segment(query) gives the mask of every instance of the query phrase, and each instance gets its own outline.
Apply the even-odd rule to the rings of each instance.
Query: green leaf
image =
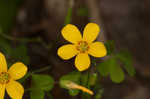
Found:
[[[110,77],[113,82],[118,83],[122,82],[124,79],[124,73],[120,66],[117,64],[116,59],[112,58],[110,62],[111,62],[111,65],[109,67]]]
[[[107,77],[109,73],[110,75],[110,77],[113,82],[118,83],[122,82],[124,79],[124,72],[123,71],[117,62],[116,58],[115,57],[111,57],[111,58],[107,60],[102,63],[100,63],[97,67],[97,69],[101,75],[105,77],[106,75]]]
[[[50,91],[52,89],[54,85],[54,81],[52,77],[48,75],[40,74],[32,74],[32,83],[33,89],[36,88],[37,90]]]
[[[60,80],[60,81],[63,80],[68,80],[74,82],[78,84],[80,83],[80,79],[81,73],[79,72],[72,72],[68,74],[61,77]]]
[[[110,40],[106,42],[105,45],[105,46],[107,50],[107,55],[111,55],[114,51],[115,47],[114,41],[112,40]]]
[[[80,83],[80,79],[81,73],[79,72],[73,72],[71,73],[70,73],[61,77],[59,83],[62,88],[66,88],[67,90],[68,88],[67,89],[65,85],[67,82],[67,81],[71,81],[76,83],[79,84]],[[75,90],[69,89],[69,93],[71,96],[76,96],[79,92],[79,90],[77,90],[73,89]],[[65,83],[65,82],[66,82],[66,83]]]
[[[30,98],[33,99],[44,99],[44,95],[45,95],[44,91],[40,90],[32,90],[30,93]]]
[[[98,71],[101,75],[105,77],[108,76],[109,72],[109,67],[111,64],[111,60],[109,59],[97,65],[96,67]]]
[[[125,65],[123,66],[130,76],[134,76],[136,72],[134,66],[133,68],[133,63],[131,62],[133,62],[131,54],[127,51],[123,51],[119,53],[115,56]]]
[[[31,95],[31,99],[44,99],[45,91],[50,91],[52,89],[54,85],[54,81],[52,77],[48,75],[38,74],[32,74],[32,83],[31,90],[32,88],[30,95]]]

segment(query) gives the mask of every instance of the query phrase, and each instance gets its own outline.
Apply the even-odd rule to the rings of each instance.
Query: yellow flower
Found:
[[[27,72],[27,68],[23,63],[19,62],[16,63],[12,65],[9,69],[8,71],[7,69],[7,65],[5,57],[1,52],[0,55],[0,99],[4,99],[5,92],[5,88],[9,96],[13,99],[22,99],[22,97],[24,93],[24,89],[22,85],[19,82],[15,81],[23,77]]]
[[[77,84],[71,81],[68,81],[68,83],[66,85],[67,88],[72,89],[77,89],[82,90],[82,91],[87,93],[91,95],[94,95],[93,91],[92,91],[88,89],[83,86]]]
[[[80,32],[77,27],[71,24],[66,25],[62,30],[61,32],[64,38],[65,39],[73,44],[68,44],[63,46],[58,49],[58,54],[62,59],[67,60],[77,55],[75,59],[75,64],[76,68],[80,71],[83,71],[89,68],[90,64],[90,58],[88,54],[89,54],[95,57],[104,57],[107,53],[106,49],[103,43],[101,42],[93,42],[97,37],[100,31],[100,29],[98,25],[94,23],[88,23],[84,29],[83,34],[83,38]]]

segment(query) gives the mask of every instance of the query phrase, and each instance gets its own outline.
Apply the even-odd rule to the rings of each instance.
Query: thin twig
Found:
[[[51,47],[51,46],[45,43],[40,37],[32,38],[18,38],[10,36],[5,34],[0,31],[0,36],[8,40],[12,41],[16,41],[25,42],[25,43],[30,42],[41,43],[42,46],[49,50]]]
[[[74,0],[69,0],[69,5],[66,17],[65,16],[65,20],[64,24],[67,25],[65,24],[70,24],[72,19],[72,11],[74,4]]]
[[[51,68],[52,67],[48,66],[34,71],[31,73],[39,73],[47,70]]]

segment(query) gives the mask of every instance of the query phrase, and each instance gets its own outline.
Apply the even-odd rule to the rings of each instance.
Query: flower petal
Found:
[[[5,56],[1,53],[0,54],[0,72],[7,72],[7,65]]]
[[[84,92],[86,92],[91,95],[94,95],[93,91],[92,91],[89,89],[83,86],[79,85],[78,86],[77,84],[76,89],[79,89],[83,91]]]
[[[69,24],[65,26],[62,30],[63,31],[61,31],[64,38],[65,39],[70,42],[73,43],[77,43],[77,42],[82,40],[82,37],[80,32],[77,27],[71,24]]]
[[[5,91],[5,84],[0,84],[0,99],[4,99]]]
[[[102,57],[106,56],[107,52],[107,51],[103,43],[101,42],[95,42],[91,44],[88,51],[89,54],[95,57]]]
[[[77,49],[76,51],[75,45],[69,44],[65,45],[63,45],[63,46],[59,48],[57,53],[62,59],[67,60],[73,57],[77,54]]]
[[[90,64],[90,59],[87,53],[81,53],[77,55],[75,59],[75,64],[76,68],[80,71],[83,71],[89,68]]]
[[[89,25],[88,23],[84,29],[83,34],[83,40],[89,42],[90,43],[94,41],[97,37],[100,31],[100,29],[98,25],[94,23],[89,23]]]
[[[7,84],[6,85],[6,90],[9,96],[13,99],[22,99],[22,97],[24,93],[24,88],[23,87],[19,82],[15,81],[11,80],[13,81],[11,81]]]
[[[20,62],[16,62],[18,63],[13,64],[8,71],[8,72],[13,80],[17,80],[23,77],[27,72],[27,67],[22,63]]]

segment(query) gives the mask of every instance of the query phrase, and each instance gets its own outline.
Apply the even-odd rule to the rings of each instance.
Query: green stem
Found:
[[[65,18],[64,25],[70,24],[72,20],[72,11],[74,4],[74,0],[69,0],[69,5],[66,17]],[[57,36],[56,40],[54,41],[55,43],[59,41],[60,37],[60,32]],[[56,46],[54,44],[51,46]]]
[[[34,71],[30,72],[28,72],[24,78],[18,81],[20,81],[20,83],[22,83],[28,78],[33,75],[33,74],[42,72],[47,70],[51,68],[52,67],[46,66],[48,67],[44,67]]]
[[[89,69],[86,73],[85,83],[84,87],[85,85],[89,90],[90,88],[90,82],[89,84],[90,80],[89,82],[90,78],[90,71]],[[90,99],[91,98],[89,94],[82,92],[81,97],[83,99]]]
[[[90,89],[90,83],[89,85],[90,80],[89,82],[90,78],[90,70],[92,69],[89,69],[88,73],[87,84],[87,88]],[[87,95],[87,99],[90,99],[91,98],[89,94]]]
[[[66,25],[67,24],[71,23],[72,10],[72,8],[68,8],[67,16],[66,16],[64,24]]]
[[[34,71],[31,73],[35,74],[33,73],[39,73],[47,70],[51,68],[52,67],[48,66]]]
[[[34,42],[41,43],[42,46],[49,50],[51,47],[51,46],[46,44],[40,37],[34,38],[29,38],[31,39],[27,38],[16,38],[5,34],[0,31],[0,36],[1,36],[6,39],[11,41],[15,41],[26,42]]]
[[[74,4],[74,0],[70,0],[69,5],[69,6],[65,20],[64,24],[66,25],[67,24],[71,23],[72,17],[72,11]]]
[[[19,39],[21,38],[16,38],[5,34],[1,32],[0,31],[0,35],[4,38],[11,41],[18,41],[31,42],[41,42],[40,38],[39,37],[37,38],[27,39],[29,38],[23,38]]]

